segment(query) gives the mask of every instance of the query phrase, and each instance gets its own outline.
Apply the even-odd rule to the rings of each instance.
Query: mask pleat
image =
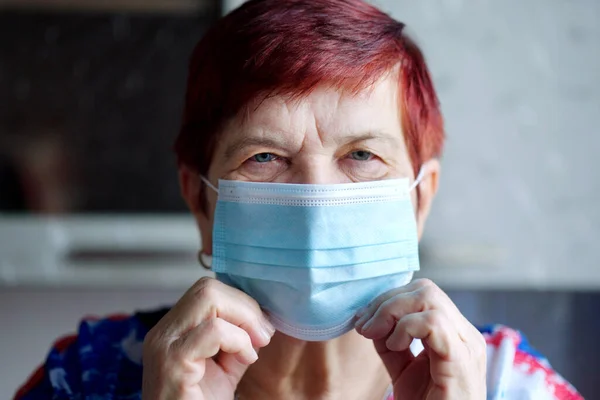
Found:
[[[327,340],[351,330],[351,321],[355,311],[386,291],[407,284],[419,267],[417,230],[411,199],[408,193],[408,180],[385,181],[335,185],[296,185],[225,181],[219,181],[219,196],[215,213],[213,236],[213,268],[219,279],[249,294],[269,313],[276,328],[289,335],[305,340]]]

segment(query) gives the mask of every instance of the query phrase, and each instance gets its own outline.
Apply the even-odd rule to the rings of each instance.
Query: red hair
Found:
[[[301,96],[308,93],[318,85],[325,84],[355,93],[368,88],[386,73],[399,65],[399,91],[401,123],[415,175],[423,162],[441,155],[444,140],[443,121],[434,87],[423,56],[419,48],[404,32],[404,25],[376,8],[360,0],[251,0],[223,18],[209,30],[193,51],[190,65],[182,128],[174,146],[179,161],[203,174],[208,171],[218,136],[223,124],[243,111],[253,100],[274,94]]]

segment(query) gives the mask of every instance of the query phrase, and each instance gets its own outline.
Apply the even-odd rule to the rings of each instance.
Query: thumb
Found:
[[[393,382],[395,382],[402,373],[413,361],[415,357],[409,348],[402,351],[393,351],[388,349],[386,343],[386,338],[375,340],[374,345],[376,350],[383,362]]]
[[[231,383],[235,388],[245,373],[249,366],[239,361],[235,354],[221,352],[215,357],[215,361],[221,368],[225,373],[229,379]]]

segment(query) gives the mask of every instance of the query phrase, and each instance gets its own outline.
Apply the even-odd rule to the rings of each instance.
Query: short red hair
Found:
[[[303,96],[322,83],[355,93],[365,89],[399,64],[399,94],[403,132],[415,174],[423,162],[441,155],[444,138],[443,122],[437,97],[425,60],[419,48],[404,32],[404,25],[376,8],[360,0],[251,0],[223,18],[209,30],[193,51],[190,65],[182,128],[174,146],[179,161],[205,175],[208,171],[218,136],[224,123],[237,115],[255,99],[273,94]]]

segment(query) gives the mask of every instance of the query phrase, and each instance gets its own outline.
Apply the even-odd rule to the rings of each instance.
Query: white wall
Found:
[[[541,281],[560,271],[577,269],[587,274],[598,269],[597,243],[600,238],[600,169],[598,162],[600,139],[598,120],[600,107],[600,2],[592,0],[513,0],[493,1],[471,0],[375,0],[381,7],[406,24],[424,50],[436,82],[447,124],[448,137],[442,172],[441,189],[428,226],[425,244],[441,253],[456,254],[452,249],[465,249],[466,262],[474,262],[486,267],[516,268],[537,275]],[[461,267],[460,255],[437,261],[448,268]]]

